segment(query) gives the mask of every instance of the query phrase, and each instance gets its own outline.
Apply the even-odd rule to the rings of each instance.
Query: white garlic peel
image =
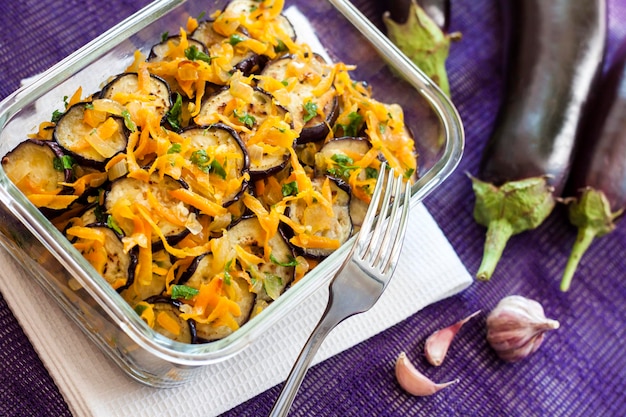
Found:
[[[440,366],[445,358],[452,341],[463,325],[472,318],[479,314],[482,311],[478,310],[465,318],[445,328],[436,331],[427,338],[424,348],[424,353],[427,360],[432,366]]]
[[[537,350],[543,342],[546,331],[557,329],[561,326],[558,321],[546,318],[542,305],[536,301],[517,295],[504,297],[487,317],[487,340],[501,359],[510,362],[516,362],[525,358]]]
[[[458,382],[459,378],[445,383],[435,383],[419,371],[414,366],[407,357],[405,353],[401,352],[397,359],[395,367],[395,372],[397,380],[400,386],[408,393],[415,396],[426,396],[434,394],[442,389]]]

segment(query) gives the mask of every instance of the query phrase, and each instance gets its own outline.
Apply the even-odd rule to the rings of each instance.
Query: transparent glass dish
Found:
[[[265,310],[228,337],[208,344],[184,344],[173,341],[153,331],[32,204],[23,195],[0,169],[0,244],[30,272],[33,277],[97,346],[114,362],[134,379],[155,387],[169,387],[179,385],[190,379],[198,368],[241,354],[277,321],[322,286],[327,285],[349,249],[350,242],[338,250]],[[412,204],[417,204],[453,172],[461,159],[464,143],[464,132],[458,113],[448,98],[347,0],[312,1],[306,0],[287,0],[285,6],[288,16],[301,20],[294,24],[300,38],[307,42],[313,33],[331,59],[357,65],[352,78],[369,82],[377,100],[388,103],[399,103],[404,109],[406,121],[414,135],[419,158],[419,179],[412,188]],[[149,5],[39,76],[30,84],[16,91],[0,104],[0,155],[4,155],[33,132],[41,121],[49,120],[52,111],[62,107],[64,96],[69,96],[81,85],[85,94],[97,91],[107,78],[124,70],[132,61],[136,49],[146,53],[165,31],[175,33],[188,17],[223,7],[228,0],[205,1],[159,0]]]

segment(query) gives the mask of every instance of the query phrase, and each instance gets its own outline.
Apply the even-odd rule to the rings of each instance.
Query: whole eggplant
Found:
[[[595,238],[607,234],[615,229],[615,221],[622,213],[626,205],[626,40],[616,52],[615,58],[607,72],[596,94],[584,117],[584,127],[581,133],[587,140],[581,141],[581,146],[576,152],[568,190],[577,195],[564,199],[569,204],[568,211],[570,222],[578,228],[578,234],[564,272],[561,283],[561,291],[569,290],[576,269],[583,255]]]
[[[482,263],[477,273],[477,279],[488,280],[493,273],[509,238],[513,235],[539,226],[551,212],[563,188],[570,169],[582,111],[601,71],[606,42],[606,6],[604,0],[502,0],[504,25],[507,30],[507,76],[503,100],[492,135],[485,149],[478,178],[472,178],[476,200],[474,215],[476,222],[488,227]]]

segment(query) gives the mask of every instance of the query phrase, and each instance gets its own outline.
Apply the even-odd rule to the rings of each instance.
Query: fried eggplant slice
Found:
[[[230,64],[232,68],[232,72],[239,70],[246,76],[259,71],[267,61],[266,57],[258,54],[246,47],[244,41],[249,38],[248,32],[242,27],[238,28],[236,32],[229,37],[224,36],[216,32],[213,27],[214,20],[206,20],[199,23],[197,28],[191,33],[191,38],[200,42],[206,45],[210,48],[213,45],[225,43],[231,46],[233,50],[232,58],[230,60]]]
[[[141,120],[138,116],[141,109],[145,109],[150,113],[155,115],[159,121],[163,120],[170,109],[172,105],[170,88],[167,82],[162,78],[152,74],[150,76],[146,86],[141,86],[138,74],[129,72],[120,74],[112,79],[102,90],[100,94],[101,98],[106,98],[114,100],[124,106],[128,112],[131,120]]]
[[[125,251],[120,235],[105,224],[99,223],[94,223],[84,226],[71,226],[66,229],[65,234],[75,247],[95,269],[114,289],[121,291],[133,282],[137,259],[134,251]]]
[[[197,342],[197,337],[196,324],[194,320],[182,318],[180,314],[183,303],[166,296],[154,296],[148,298],[143,302],[135,306],[135,310],[143,314],[145,309],[149,308],[153,311],[151,315],[153,319],[152,328],[159,333],[169,338],[178,342],[192,344]]]
[[[302,198],[294,199],[288,206],[288,214],[293,224],[301,226],[293,230],[294,236],[289,240],[299,251],[308,256],[319,259],[327,256],[348,240],[352,234],[353,227],[350,212],[350,202],[351,198],[349,188],[345,182],[329,177],[317,177],[312,180],[313,189],[326,198]]]
[[[67,195],[68,189],[61,184],[70,181],[73,175],[72,170],[73,163],[72,159],[66,156],[63,151],[55,142],[27,139],[19,144],[2,158],[2,167],[8,177],[27,197],[34,204],[41,209],[58,210],[66,208],[75,200],[74,196]]]
[[[54,130],[53,137],[66,154],[72,156],[78,163],[99,169],[103,167],[110,158],[125,150],[128,142],[128,132],[123,118],[105,111],[97,110],[92,103],[80,102],[68,108],[58,121]]]
[[[237,268],[241,268],[249,277],[252,292],[256,294],[254,312],[258,314],[258,307],[269,304],[280,296],[293,280],[295,268],[293,264],[294,256],[292,249],[281,233],[276,233],[269,239],[268,243],[271,253],[269,261],[265,261],[264,247],[266,234],[257,217],[250,217],[239,221],[235,226],[228,230],[227,235],[232,247],[238,247]]]
[[[279,171],[285,167],[290,155],[289,147],[292,147],[296,136],[287,120],[288,112],[285,108],[275,103],[271,95],[257,88],[246,89],[249,95],[244,98],[233,96],[232,87],[223,90],[207,98],[203,103],[199,113],[195,120],[197,124],[202,125],[212,124],[223,121],[235,128],[245,144],[250,160],[250,175],[255,179],[262,178]]]
[[[189,140],[190,151],[188,153],[192,168],[183,172],[183,179],[189,184],[193,184],[193,189],[198,193],[216,203],[226,207],[237,201],[248,186],[248,175],[250,163],[246,148],[238,133],[233,128],[221,123],[205,126],[192,126],[182,131],[180,135],[183,139]]]
[[[153,174],[147,182],[127,176],[112,182],[110,189],[106,192],[104,205],[107,213],[111,215],[116,223],[124,232],[125,236],[130,236],[141,231],[136,231],[133,219],[127,214],[132,212],[135,216],[139,215],[137,205],[141,206],[143,211],[149,213],[153,221],[158,227],[170,245],[175,244],[181,240],[190,232],[186,226],[189,217],[194,211],[191,206],[171,196],[170,191],[185,188],[185,184],[166,175],[161,179],[157,174]],[[152,250],[161,250],[162,242],[156,233],[151,233]]]
[[[197,332],[199,340],[206,342],[220,339],[227,336],[242,325],[249,319],[256,297],[254,293],[250,291],[250,286],[246,280],[240,276],[233,276],[224,268],[217,269],[213,254],[209,253],[196,258],[181,277],[179,283],[191,288],[199,289],[203,286],[210,286],[219,297],[226,297],[226,303],[230,304],[232,310],[224,314],[228,315],[227,319],[218,318],[208,321],[199,319],[196,324]],[[227,263],[230,267],[233,263]]]
[[[260,76],[259,87],[272,93],[279,103],[288,109],[292,116],[295,130],[300,132],[297,143],[302,144],[307,142],[324,140],[328,134],[338,115],[338,98],[333,83],[333,73],[332,66],[327,64],[322,56],[313,54],[305,57],[294,55],[285,56],[270,62],[266,65]]]

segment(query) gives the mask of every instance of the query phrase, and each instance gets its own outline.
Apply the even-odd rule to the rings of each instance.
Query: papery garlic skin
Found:
[[[504,297],[487,317],[487,340],[501,359],[510,362],[516,362],[525,358],[537,350],[543,341],[546,331],[557,329],[560,325],[558,321],[546,318],[542,305],[536,301],[517,295]]]

